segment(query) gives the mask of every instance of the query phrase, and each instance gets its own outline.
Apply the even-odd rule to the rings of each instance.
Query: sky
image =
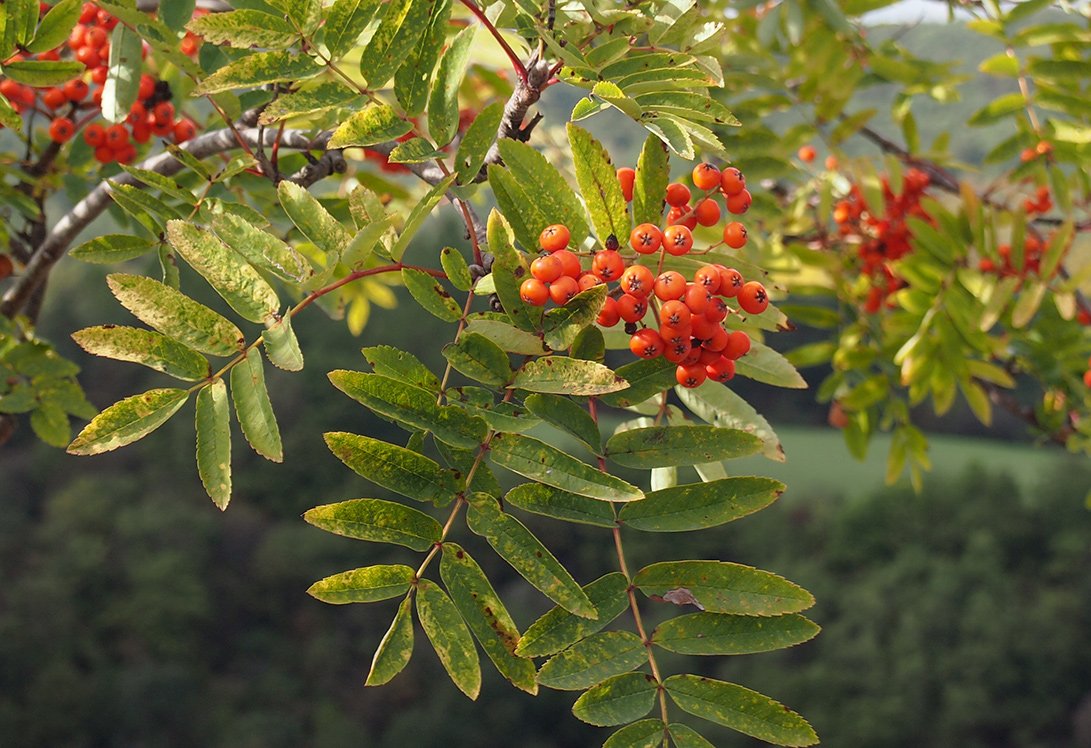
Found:
[[[903,0],[888,7],[866,14],[863,19],[868,23],[876,24],[893,23],[914,23],[922,21],[945,23],[948,19],[948,7],[946,3],[933,0]]]

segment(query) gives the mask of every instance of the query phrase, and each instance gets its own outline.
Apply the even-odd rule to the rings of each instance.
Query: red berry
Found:
[[[680,366],[687,367],[698,365],[701,360],[704,350],[695,344],[691,344],[690,350],[680,363]],[[702,372],[704,364],[701,364]]]
[[[637,322],[644,318],[648,309],[648,305],[646,297],[642,297],[629,294],[622,294],[617,301],[617,310],[622,320],[632,323]]]
[[[731,222],[725,225],[723,233],[723,241],[730,247],[734,249],[741,249],[747,242],[747,231],[744,225],[738,222]]]
[[[108,77],[108,66],[101,65],[92,69],[91,74],[92,82],[98,85],[103,85]]]
[[[549,289],[550,298],[558,305],[564,305],[579,292],[578,284],[575,278],[565,275],[550,284]]]
[[[797,155],[799,159],[805,163],[809,163],[813,162],[816,156],[816,151],[814,147],[810,145],[804,145],[798,150]]]
[[[711,293],[704,288],[696,284],[691,283],[687,285],[685,293],[681,299],[694,314],[704,314],[708,306],[711,299]]]
[[[680,183],[672,183],[667,186],[665,198],[667,204],[673,207],[677,207],[685,205],[690,201],[691,196],[691,192],[688,187]]]
[[[725,196],[729,197],[737,194],[741,192],[745,189],[745,178],[741,171],[734,167],[730,167],[721,171],[721,190]]]
[[[668,211],[667,220],[666,222],[668,226],[681,225],[687,227],[692,231],[697,226],[697,217],[692,208],[688,205],[673,207]]]
[[[83,137],[86,143],[93,148],[97,148],[105,143],[105,129],[101,124],[93,123],[87,126],[83,132]]]
[[[721,298],[714,296],[708,303],[705,313],[705,317],[714,323],[719,324],[726,318],[729,308]]]
[[[138,99],[145,100],[152,96],[155,91],[155,80],[150,74],[142,74],[140,79],[138,93]]]
[[[1,280],[11,275],[14,269],[13,262],[7,254],[0,254],[0,280]]]
[[[716,328],[711,337],[705,340],[703,346],[708,352],[716,354],[715,358],[718,358],[720,354],[728,345],[730,338],[729,333],[717,324]]]
[[[1084,372],[1083,377],[1083,381],[1086,387],[1091,388],[1091,369]]]
[[[49,132],[50,137],[54,142],[61,143],[67,142],[73,135],[75,131],[75,125],[72,120],[64,117],[57,117],[50,123]]]
[[[118,19],[114,17],[104,10],[99,10],[96,17],[97,22],[99,26],[109,31],[116,27]]]
[[[190,119],[182,119],[175,123],[173,130],[174,139],[178,143],[183,143],[193,138],[196,133],[196,126]]]
[[[114,159],[114,151],[105,145],[103,145],[96,148],[94,152],[94,156],[97,161],[101,163],[111,163]]]
[[[540,247],[548,252],[554,252],[564,249],[568,246],[570,239],[570,232],[568,228],[561,224],[555,224],[546,227],[542,232],[539,238]]]
[[[132,139],[137,143],[142,144],[146,143],[150,140],[152,133],[151,128],[144,122],[139,122],[132,125]]]
[[[685,226],[675,225],[667,228],[664,234],[664,245],[667,252],[672,255],[679,256],[687,254],[693,248],[693,239],[692,232]]]
[[[654,292],[658,299],[665,301],[679,299],[686,292],[686,281],[684,276],[675,271],[667,271],[659,275],[654,284]]]
[[[99,67],[101,60],[98,51],[94,48],[90,46],[82,46],[76,53],[76,59],[87,67],[92,68]]]
[[[97,7],[91,2],[85,2],[82,6],[79,21],[82,24],[87,24],[92,22],[96,18],[98,11]]]
[[[719,323],[711,321],[704,313],[691,313],[691,328],[692,336],[697,339],[703,341],[711,340],[716,336],[716,332],[722,328]]]
[[[720,270],[721,274],[721,281],[718,292],[722,296],[729,298],[733,298],[737,296],[744,285],[744,279],[740,272],[733,268],[724,268]]]
[[[629,167],[622,167],[617,170],[617,177],[621,186],[622,192],[626,202],[631,202],[633,198],[633,193],[636,173],[634,169]]]
[[[122,148],[129,143],[129,133],[122,124],[115,124],[107,128],[105,132],[105,145],[114,150]]]
[[[749,336],[743,331],[736,330],[729,334],[727,344],[723,350],[723,354],[727,359],[736,360],[747,354],[751,347],[751,341]]]
[[[638,357],[648,359],[655,358],[664,353],[664,343],[660,335],[656,331],[649,328],[645,328],[634,334],[630,339],[629,346],[632,353]]]
[[[562,275],[576,280],[580,277],[582,269],[579,257],[571,251],[562,249],[552,254],[552,257],[560,262],[562,269]]]
[[[630,234],[630,246],[637,252],[641,254],[651,254],[659,250],[662,244],[663,238],[663,234],[657,226],[649,223],[637,225]]]
[[[520,297],[526,303],[535,306],[540,306],[544,305],[549,297],[549,289],[543,282],[535,278],[529,278],[524,280],[520,287]]]
[[[605,282],[617,281],[621,276],[625,269],[623,259],[617,251],[613,250],[606,250],[596,253],[592,262],[592,272],[598,277]]]
[[[592,273],[588,272],[580,276],[578,280],[578,286],[581,291],[587,290],[597,285],[602,284],[602,281]]]
[[[108,43],[108,35],[106,31],[99,27],[91,27],[85,30],[83,41],[85,47],[90,47],[96,50],[101,48]]]
[[[68,100],[74,102],[79,102],[86,98],[89,92],[89,87],[87,83],[79,78],[64,83],[63,92]]]
[[[161,102],[156,105],[152,111],[156,124],[172,123],[173,121],[175,112],[174,107],[170,102]]]
[[[73,50],[77,50],[85,45],[85,39],[86,27],[81,24],[77,24],[70,33],[68,40],[68,44]]]
[[[698,224],[708,227],[716,224],[720,221],[721,211],[719,205],[715,200],[709,199],[704,199],[697,204],[694,213],[697,220]]]
[[[669,344],[666,348],[663,353],[664,358],[674,363],[680,364],[690,353],[692,346],[688,340],[683,340],[678,342]]]
[[[720,172],[718,168],[708,163],[702,163],[694,168],[692,174],[693,183],[698,189],[706,192],[720,186]]]
[[[716,293],[719,289],[721,281],[721,277],[719,269],[712,265],[707,265],[695,271],[694,278],[694,283],[711,293]]]
[[[54,87],[46,90],[42,95],[42,100],[46,107],[52,110],[56,110],[68,101],[63,89]]]
[[[187,36],[182,39],[180,45],[180,51],[188,56],[194,55],[198,49],[198,43],[196,38],[187,34]]]
[[[769,300],[766,290],[762,284],[756,281],[751,281],[744,284],[738,295],[739,306],[745,311],[751,314],[760,314],[766,310],[769,304]]]
[[[722,357],[710,364],[707,364],[705,368],[708,378],[721,383],[731,380],[735,374],[735,362]]]
[[[549,283],[554,281],[561,277],[563,273],[563,266],[560,260],[551,255],[546,255],[536,259],[531,263],[530,270],[534,278],[544,283]]]
[[[598,324],[604,327],[613,327],[621,320],[618,308],[617,301],[611,297],[607,297],[601,310],[596,320]]]
[[[729,196],[726,201],[726,205],[727,209],[730,213],[738,215],[746,213],[749,209],[752,201],[751,194],[745,189],[734,195]]]
[[[662,304],[659,313],[660,323],[674,327],[683,326],[690,323],[692,314],[688,306],[679,300],[671,300]]]
[[[653,292],[655,278],[652,272],[648,267],[641,265],[632,265],[623,272],[620,282],[620,284],[624,292],[637,296],[643,297]]]

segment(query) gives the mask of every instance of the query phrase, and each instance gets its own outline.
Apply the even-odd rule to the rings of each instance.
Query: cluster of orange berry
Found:
[[[561,306],[581,291],[600,284],[618,284],[611,289],[596,320],[602,327],[612,327],[624,321],[634,356],[649,359],[661,356],[677,365],[676,380],[684,387],[697,387],[707,379],[723,382],[734,377],[736,360],[750,351],[751,341],[746,332],[725,330],[722,323],[734,311],[724,299],[734,299],[739,308],[750,314],[761,314],[770,305],[765,287],[757,281],[747,282],[738,270],[711,263],[696,270],[691,281],[674,269],[657,273],[638,261],[641,256],[659,255],[661,268],[665,255],[682,256],[692,251],[694,240],[689,220],[712,226],[719,220],[719,205],[706,195],[693,207],[689,188],[677,182],[667,187],[666,202],[672,206],[664,229],[649,223],[638,225],[630,234],[629,245],[636,255],[626,257],[612,236],[605,249],[592,253],[589,270],[584,269],[579,255],[569,249],[570,232],[564,225],[547,226],[538,240],[543,253],[531,263],[531,275],[519,287],[522,300],[539,307],[551,300]],[[693,169],[694,186],[707,193],[722,191],[729,212],[742,213],[749,208],[751,198],[741,172],[733,167],[722,171],[710,164],[702,164]],[[746,243],[746,228],[734,221],[724,228],[724,242],[736,249]],[[632,201],[632,182],[626,169],[618,172],[626,200]],[[702,205],[714,204],[716,220],[706,223],[713,210]],[[652,310],[654,327],[643,322]]]
[[[997,247],[997,251],[1001,259],[1001,264],[996,263],[992,258],[982,258],[979,262],[979,269],[985,273],[995,273],[1001,276],[1014,276],[1025,277],[1030,274],[1035,274],[1039,273],[1042,254],[1045,247],[1044,243],[1035,236],[1026,236],[1023,247],[1023,259],[1021,267],[1015,267],[1012,258],[1012,249],[1010,244],[1002,244]]]
[[[108,76],[109,34],[117,25],[118,19],[89,1],[83,4],[78,22],[64,45],[36,56],[38,60],[59,60],[64,51],[86,66],[85,73],[57,87],[35,89],[8,79],[0,80],[0,91],[20,113],[30,110],[39,111],[51,118],[48,130],[49,138],[58,144],[68,142],[82,127],[84,140],[94,149],[94,157],[101,163],[117,162],[128,163],[135,159],[138,145],[146,143],[154,136],[169,138],[180,144],[196,135],[196,126],[190,119],[176,117],[169,85],[146,74],[141,75],[138,97],[125,122],[107,126],[93,122],[100,111],[104,85]],[[181,43],[182,51],[191,55],[196,54],[198,46],[197,38],[188,33]],[[44,15],[51,7],[41,2],[40,13]],[[22,55],[15,55],[9,61],[21,59]],[[146,44],[142,55],[148,54]],[[90,84],[83,78],[90,77]]]
[[[1053,207],[1050,191],[1047,186],[1042,186],[1037,187],[1034,200],[1029,198],[1024,200],[1023,205],[1024,210],[1028,215],[1039,214],[1043,214],[1049,212]]]
[[[1042,140],[1037,143],[1034,147],[1029,147],[1023,150],[1020,155],[1020,160],[1025,163],[1032,161],[1040,157],[1047,157],[1051,155],[1053,150],[1052,144],[1048,141]]]
[[[878,215],[870,210],[859,185],[852,185],[848,196],[836,204],[833,215],[841,236],[854,239],[858,244],[857,254],[861,264],[861,272],[871,282],[863,309],[870,314],[878,312],[885,303],[889,304],[891,295],[906,284],[896,276],[889,264],[905,256],[911,251],[910,230],[906,222],[907,217],[916,217],[933,225],[933,220],[921,205],[921,199],[930,183],[929,174],[911,167],[903,176],[901,193],[895,196],[886,176],[881,181],[886,214]]]

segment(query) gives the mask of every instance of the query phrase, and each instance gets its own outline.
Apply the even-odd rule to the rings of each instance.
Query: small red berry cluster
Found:
[[[1082,378],[1084,383],[1086,387],[1091,388],[1091,357],[1088,360],[1088,369],[1084,373]]]
[[[1020,154],[1020,160],[1024,163],[1032,161],[1040,157],[1050,158],[1053,150],[1052,144],[1048,141],[1043,140],[1038,142],[1035,146],[1024,149]]]
[[[1043,253],[1052,233],[1045,243],[1036,236],[1029,235],[1024,239],[1022,262],[1021,266],[1016,266],[1012,256],[1012,248],[1010,244],[1002,244],[997,247],[997,252],[1000,257],[1000,264],[988,257],[982,258],[979,262],[979,269],[984,273],[994,273],[1000,276],[1016,276],[1024,279],[1031,274],[1036,275],[1040,273],[1040,265]]]
[[[570,232],[564,225],[548,226],[538,240],[543,253],[531,263],[531,276],[522,283],[519,294],[526,303],[540,307],[550,300],[561,306],[581,291],[600,284],[613,285],[596,320],[602,327],[613,327],[624,320],[633,354],[646,360],[662,356],[677,365],[676,378],[681,386],[696,387],[708,379],[725,383],[735,375],[735,361],[749,352],[752,343],[745,331],[728,331],[721,323],[735,311],[725,300],[733,298],[740,309],[750,314],[762,314],[770,304],[765,287],[757,281],[746,282],[739,270],[709,263],[696,270],[691,281],[675,270],[661,271],[665,255],[686,256],[695,244],[690,221],[708,226],[718,223],[720,206],[707,194],[692,206],[690,188],[675,182],[666,188],[666,201],[671,207],[664,230],[648,222],[633,228],[628,242],[635,255],[626,257],[616,243],[592,254],[589,270],[584,270],[579,254],[569,250]],[[711,164],[702,164],[693,169],[693,184],[704,193],[721,192],[729,212],[744,213],[752,201],[741,172],[733,167],[721,171]],[[724,228],[724,243],[738,249],[746,243],[746,229],[734,221]],[[636,172],[622,168],[617,174],[627,201],[631,201]],[[659,254],[659,274],[637,261],[641,256]],[[643,321],[651,310],[656,321],[654,329]]]
[[[87,66],[85,73],[57,87],[35,89],[8,79],[0,80],[0,91],[19,112],[38,111],[51,117],[48,130],[49,138],[58,144],[68,142],[82,127],[84,140],[94,149],[94,157],[101,163],[117,162],[130,163],[137,156],[137,146],[146,143],[154,136],[173,139],[177,144],[190,139],[197,133],[196,125],[189,119],[176,117],[169,85],[146,74],[141,75],[138,96],[125,122],[107,126],[93,121],[98,116],[105,83],[108,77],[109,35],[119,20],[90,1],[83,4],[79,20],[64,45],[36,56],[38,60],[60,60],[62,56],[71,57]],[[181,42],[182,51],[191,55],[198,51],[198,39],[188,32]],[[49,4],[41,3],[40,11],[43,15],[50,9]],[[23,58],[17,54],[7,62]],[[146,44],[142,55],[148,53]]]
[[[836,204],[833,215],[841,236],[856,243],[861,273],[869,282],[868,294],[863,306],[864,312],[875,314],[885,305],[892,305],[891,295],[907,284],[893,272],[890,264],[912,252],[910,228],[905,220],[912,216],[931,224],[935,222],[920,204],[930,183],[930,176],[925,172],[911,167],[903,176],[901,192],[895,195],[886,176],[881,181],[885,212],[881,216],[870,209],[859,185],[853,184],[847,197]]]
[[[1037,186],[1034,199],[1028,198],[1024,200],[1023,205],[1024,211],[1029,215],[1048,213],[1053,207],[1050,190],[1047,186]]]

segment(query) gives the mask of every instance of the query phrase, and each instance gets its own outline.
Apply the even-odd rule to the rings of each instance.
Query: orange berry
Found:
[[[623,260],[618,252],[614,250],[605,250],[595,254],[592,263],[592,272],[604,282],[618,281],[625,269]]]
[[[688,187],[680,183],[672,183],[667,186],[665,199],[667,204],[673,207],[677,207],[685,205],[690,201],[691,193]]]
[[[190,119],[182,119],[175,123],[173,130],[174,139],[178,143],[183,143],[193,138],[196,133],[196,126]]]
[[[739,249],[746,245],[748,233],[743,223],[737,222],[731,222],[725,225],[723,233],[723,241],[730,247],[734,249]]]
[[[549,297],[549,288],[541,281],[535,278],[529,278],[524,280],[520,287],[520,297],[526,303],[535,306],[540,306],[544,305]]]
[[[620,284],[623,291],[632,295],[644,297],[653,292],[655,279],[651,270],[643,265],[632,265],[624,271],[620,280]]]
[[[729,333],[722,327],[717,324],[715,329],[711,337],[705,340],[702,347],[711,352],[717,354],[715,358],[718,358],[720,353],[727,347],[730,337]]]
[[[582,275],[578,279],[578,284],[580,291],[587,290],[602,283],[601,279],[589,272]]]
[[[688,204],[683,206],[673,207],[669,210],[666,222],[668,226],[679,225],[685,226],[691,230],[695,229],[697,224],[697,216],[691,207]]]
[[[742,331],[737,330],[729,333],[727,344],[723,350],[723,354],[727,359],[736,360],[747,354],[751,347],[751,341],[748,335]]]
[[[549,289],[550,298],[558,305],[564,305],[579,292],[578,284],[575,278],[565,275],[550,284]]]
[[[1053,148],[1050,142],[1042,140],[1035,147],[1036,153],[1043,156],[1050,154],[1052,152]]]
[[[654,284],[654,292],[657,298],[664,301],[674,300],[682,297],[686,290],[686,282],[685,278],[681,273],[674,271],[666,271],[658,276]]]
[[[704,315],[711,321],[717,324],[721,323],[727,316],[729,312],[729,308],[722,299],[714,295],[709,301]]]
[[[86,29],[83,35],[83,46],[92,48],[98,50],[108,43],[109,38],[107,33],[104,29],[94,26]]]
[[[626,202],[631,202],[633,198],[633,193],[635,182],[635,178],[636,174],[635,169],[628,167],[617,168],[617,176]]]
[[[57,117],[51,123],[49,129],[49,136],[54,142],[61,143],[67,142],[71,138],[75,131],[75,125],[72,120],[64,117]]]
[[[83,132],[84,141],[93,148],[101,146],[105,141],[105,129],[100,123],[92,123],[87,126]]]
[[[692,326],[688,325],[675,327],[670,325],[660,324],[659,332],[666,345],[673,346],[684,343],[688,343],[692,338]]]
[[[727,198],[726,203],[727,210],[731,213],[737,215],[746,213],[750,208],[752,199],[750,192],[744,189],[742,191]]]
[[[710,293],[715,293],[719,288],[721,282],[721,278],[719,269],[712,265],[706,265],[695,272],[694,277],[694,284],[703,288]]]
[[[706,192],[720,186],[720,170],[712,164],[707,163],[703,163],[696,166],[692,172],[692,179],[694,184],[698,189]]]
[[[564,249],[568,246],[570,239],[570,232],[568,228],[562,224],[555,224],[546,227],[541,233],[539,239],[539,244],[541,248],[548,252],[554,252]]]
[[[158,105],[157,103],[152,111],[156,124],[162,125],[173,122],[175,112],[174,107],[170,102],[160,102]]]
[[[713,322],[707,318],[705,314],[692,313],[691,318],[691,326],[692,336],[697,339],[702,341],[706,341],[714,338],[717,331],[722,329],[719,323]]]
[[[764,286],[760,283],[756,281],[751,281],[744,284],[738,295],[739,306],[745,311],[751,314],[760,314],[766,310],[769,304],[768,294]]]
[[[193,37],[188,35],[180,41],[180,51],[187,56],[193,56],[198,50],[198,41]]]
[[[692,233],[688,227],[680,225],[674,225],[667,228],[664,233],[664,246],[667,252],[672,255],[679,256],[687,254],[693,248],[693,238]]]
[[[150,74],[142,74],[140,79],[138,91],[138,99],[145,100],[152,96],[155,91],[155,80]]]
[[[716,361],[705,366],[705,368],[708,378],[721,383],[731,380],[735,374],[735,362],[728,359],[721,357]]]
[[[830,155],[825,158],[824,164],[827,171],[836,171],[839,167],[839,161],[834,155]]]
[[[63,91],[66,97],[69,101],[76,102],[81,101],[86,98],[89,92],[89,87],[87,83],[80,78],[76,78],[65,83],[63,87]]]
[[[635,227],[630,235],[630,246],[637,252],[641,254],[651,254],[659,250],[662,244],[663,239],[663,235],[659,228],[653,224],[648,223],[644,223]]]
[[[668,344],[663,354],[664,358],[674,363],[680,363],[690,354],[692,347],[689,341],[684,340],[676,343]]]
[[[114,151],[107,146],[103,145],[96,148],[94,152],[94,156],[97,161],[104,164],[112,162],[114,159]]]
[[[1020,152],[1020,160],[1025,163],[1034,160],[1038,155],[1037,151],[1033,148],[1027,148]]]
[[[116,124],[106,128],[104,144],[114,150],[122,148],[129,143],[129,133],[122,124]]]
[[[46,90],[42,95],[42,100],[46,107],[52,110],[59,108],[68,101],[62,89],[54,87]]]
[[[622,320],[630,323],[634,323],[642,319],[646,314],[648,309],[647,298],[636,296],[629,294],[622,294],[617,301],[617,310]]]
[[[718,203],[714,200],[710,199],[704,199],[698,203],[694,212],[697,221],[700,225],[708,227],[718,223],[721,215],[721,210]]]
[[[631,352],[636,356],[641,358],[650,359],[655,358],[662,355],[665,347],[662,339],[656,331],[648,328],[637,331],[630,339],[629,346]]]
[[[737,194],[743,191],[746,185],[745,178],[741,171],[734,167],[730,167],[721,171],[721,190],[725,196],[729,197]]]
[[[1083,377],[1083,382],[1086,387],[1091,388],[1091,369],[1084,372]]]
[[[718,292],[722,296],[729,298],[733,298],[737,296],[741,290],[744,284],[744,279],[740,272],[733,268],[725,268],[721,270],[721,281]]]
[[[98,85],[103,85],[108,77],[108,67],[104,65],[100,65],[100,66],[93,68],[91,72],[92,82]]]
[[[98,67],[101,63],[101,59],[97,50],[90,46],[82,46],[76,53],[76,59],[87,67],[90,68]]]
[[[602,308],[599,313],[596,320],[598,324],[604,327],[613,327],[621,320],[617,301],[611,297],[607,297]]]
[[[551,255],[546,255],[535,259],[531,264],[530,271],[534,278],[545,283],[549,283],[554,281],[561,277],[563,273],[563,266],[560,260]]]
[[[814,147],[810,145],[804,145],[798,150],[797,155],[799,159],[805,163],[809,163],[813,162],[816,156],[816,151]]]
[[[682,301],[676,300],[666,301],[660,308],[659,313],[659,318],[661,323],[672,327],[683,326],[690,323],[692,314],[689,308]]]
[[[700,315],[706,311],[712,295],[705,288],[693,283],[687,285],[685,293],[681,299],[691,311],[692,313]]]
[[[582,269],[579,257],[569,250],[560,250],[550,255],[561,263],[562,269],[562,275],[576,279],[580,277]]]
[[[676,368],[676,381],[682,386],[686,388],[695,388],[699,386],[706,380],[707,376],[706,367],[698,363],[694,363],[689,365],[681,365]]]

